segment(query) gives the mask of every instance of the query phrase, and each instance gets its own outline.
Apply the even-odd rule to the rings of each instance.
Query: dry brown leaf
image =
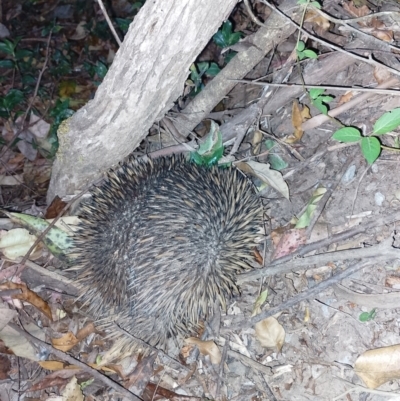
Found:
[[[73,348],[75,345],[79,343],[79,341],[74,335],[72,332],[69,332],[65,334],[60,338],[56,338],[52,339],[52,343],[55,348],[60,350],[64,352],[66,352]]]
[[[380,65],[375,67],[373,73],[374,77],[379,84],[380,84],[390,79],[392,75],[391,74],[386,67]]]
[[[263,139],[263,135],[261,131],[257,130],[256,130],[253,137],[252,142],[252,146],[254,150],[254,154],[256,154],[257,155],[260,151]]]
[[[87,337],[89,335],[95,332],[96,331],[95,326],[93,322],[89,323],[78,331],[76,335],[77,340],[81,341]]]
[[[209,356],[212,364],[219,364],[221,360],[221,353],[218,347],[214,342],[215,341],[208,340],[210,341],[203,341],[195,337],[191,337],[184,340],[188,344],[192,344],[197,346],[201,354]]]
[[[392,30],[385,29],[381,29],[379,30],[375,30],[371,31],[372,35],[383,41],[388,42],[392,42],[394,37],[394,34]]]
[[[47,370],[56,371],[63,369],[64,369],[65,365],[63,362],[53,360],[49,360],[47,361],[40,361],[38,362],[41,367]]]
[[[339,98],[338,103],[338,104],[342,104],[346,103],[353,98],[354,94],[354,92],[352,91],[348,91],[350,92],[347,92]]]
[[[52,315],[51,310],[48,304],[38,295],[32,291],[28,289],[25,284],[20,284],[9,282],[7,282],[0,285],[0,289],[20,289],[22,294],[15,294],[11,297],[14,299],[17,299],[28,302],[35,307],[44,314],[52,321]]]
[[[297,100],[293,102],[292,109],[292,124],[294,128],[294,133],[285,139],[285,142],[291,144],[300,141],[304,133],[302,129],[302,123],[311,117],[309,108],[306,106],[301,107]]]
[[[284,343],[285,337],[285,331],[282,325],[278,321],[275,317],[271,316],[255,324],[256,337],[263,347],[271,348],[275,348],[278,353],[281,350]]]
[[[363,380],[367,387],[373,389],[378,387],[388,381],[400,378],[400,344],[369,350],[360,355],[356,361],[354,367],[356,374]]]
[[[365,5],[364,5],[360,7],[356,7],[352,1],[349,3],[343,3],[343,9],[350,13],[352,16],[357,17],[362,17],[370,14],[371,12],[371,10]]]
[[[325,31],[329,30],[330,26],[330,21],[325,18],[320,14],[314,10],[312,9],[308,9],[305,16],[305,22],[308,22],[316,25],[322,29],[324,31]]]

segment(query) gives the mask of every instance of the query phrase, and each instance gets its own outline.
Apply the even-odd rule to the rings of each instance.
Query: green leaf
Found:
[[[312,100],[312,104],[322,113],[326,115],[328,114],[328,109],[326,105],[324,104],[320,98],[316,98],[318,99]]]
[[[19,90],[15,89],[11,89],[6,95],[3,99],[3,106],[9,111],[13,110],[15,106],[19,104],[24,100],[24,96],[22,92]]]
[[[115,22],[116,22],[118,26],[124,34],[126,34],[129,28],[130,24],[132,21],[132,19],[115,18]]]
[[[327,95],[323,95],[325,96],[320,96],[319,98],[322,102],[327,103],[331,102],[334,98],[333,96]]]
[[[303,228],[308,227],[310,223],[315,210],[317,208],[318,202],[319,202],[326,192],[326,188],[322,187],[318,187],[314,192],[307,206],[305,211],[300,217],[295,227],[298,228]]]
[[[364,312],[359,315],[359,320],[362,322],[366,322],[374,319],[376,315],[376,310],[375,308],[368,312]]]
[[[271,139],[267,139],[265,142],[266,148],[271,151],[270,152],[268,156],[268,161],[270,164],[273,170],[279,171],[285,169],[288,165],[288,163],[284,160],[282,158],[279,154],[275,153],[275,149],[277,146],[276,142]]]
[[[210,62],[210,66],[207,70],[205,74],[210,77],[213,77],[217,75],[221,70],[219,66],[214,62],[212,62],[211,64]]]
[[[12,69],[16,66],[15,65],[13,61],[8,59],[3,59],[5,60],[0,60],[0,68],[11,69]]]
[[[0,42],[0,52],[2,52],[10,55],[14,55],[15,44],[9,40],[5,39],[4,40],[3,42]]]
[[[243,33],[239,32],[233,32],[232,29],[232,24],[228,19],[223,25],[221,29],[213,36],[213,40],[219,47],[223,48],[231,46],[239,41]]]
[[[323,88],[314,88],[309,90],[310,97],[313,99],[316,99],[325,92],[325,89]]]
[[[375,122],[373,132],[378,135],[387,133],[394,130],[396,128],[400,125],[400,108],[396,108],[391,111],[384,114]]]
[[[338,130],[333,134],[332,138],[338,141],[346,143],[357,142],[362,138],[361,133],[356,128],[350,127],[345,127]]]
[[[219,130],[219,126],[213,120],[211,122],[210,130],[196,152],[192,152],[190,156],[192,161],[199,165],[203,165],[210,166],[217,163],[220,158],[222,157],[224,149],[222,140],[222,136]]]
[[[99,79],[103,79],[107,73],[108,69],[107,66],[99,61],[98,60],[95,66],[95,71]]]
[[[31,50],[23,49],[18,49],[15,53],[15,58],[16,60],[20,60],[26,57],[28,57],[32,56],[33,52]]]
[[[321,5],[316,1],[312,1],[309,5],[318,9],[321,9]]]
[[[381,150],[381,146],[379,140],[375,137],[363,137],[360,144],[361,146],[362,153],[365,158],[369,164],[371,164],[377,159],[379,155]]]
[[[315,51],[308,49],[307,49],[303,51],[304,56],[307,58],[313,59],[317,59],[318,57],[317,53]]]
[[[297,44],[296,49],[298,52],[303,52],[303,51],[305,48],[305,42],[301,41],[300,40]]]
[[[199,71],[199,75],[200,77],[204,75],[204,74],[208,69],[210,64],[208,63],[210,62],[200,62],[196,64],[197,70]]]

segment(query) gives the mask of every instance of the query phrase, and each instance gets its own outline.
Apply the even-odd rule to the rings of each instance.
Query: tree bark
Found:
[[[104,80],[98,89],[94,99],[72,116],[59,132],[60,147],[54,164],[47,199],[49,204],[56,194],[61,197],[74,194],[86,183],[94,180],[103,172],[119,162],[136,148],[146,135],[153,122],[163,117],[181,93],[191,64],[223,22],[230,14],[237,0],[157,0],[149,0],[144,5],[134,20]]]

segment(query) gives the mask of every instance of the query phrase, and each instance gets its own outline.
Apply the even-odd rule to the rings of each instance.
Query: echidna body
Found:
[[[81,223],[74,249],[75,262],[82,298],[96,318],[114,320],[132,335],[153,346],[164,347],[168,337],[193,334],[199,322],[207,316],[208,309],[216,300],[224,308],[226,299],[238,291],[235,278],[237,273],[248,267],[261,225],[262,207],[251,182],[235,168],[201,167],[188,162],[182,156],[160,158],[143,162],[131,159],[116,170],[109,172],[105,183],[93,190],[91,200],[84,206],[81,216]]]

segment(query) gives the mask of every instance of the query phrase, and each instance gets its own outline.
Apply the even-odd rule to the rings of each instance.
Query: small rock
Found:
[[[378,192],[376,193],[375,194],[375,204],[378,206],[382,206],[383,203],[385,199],[385,197],[382,193]]]

